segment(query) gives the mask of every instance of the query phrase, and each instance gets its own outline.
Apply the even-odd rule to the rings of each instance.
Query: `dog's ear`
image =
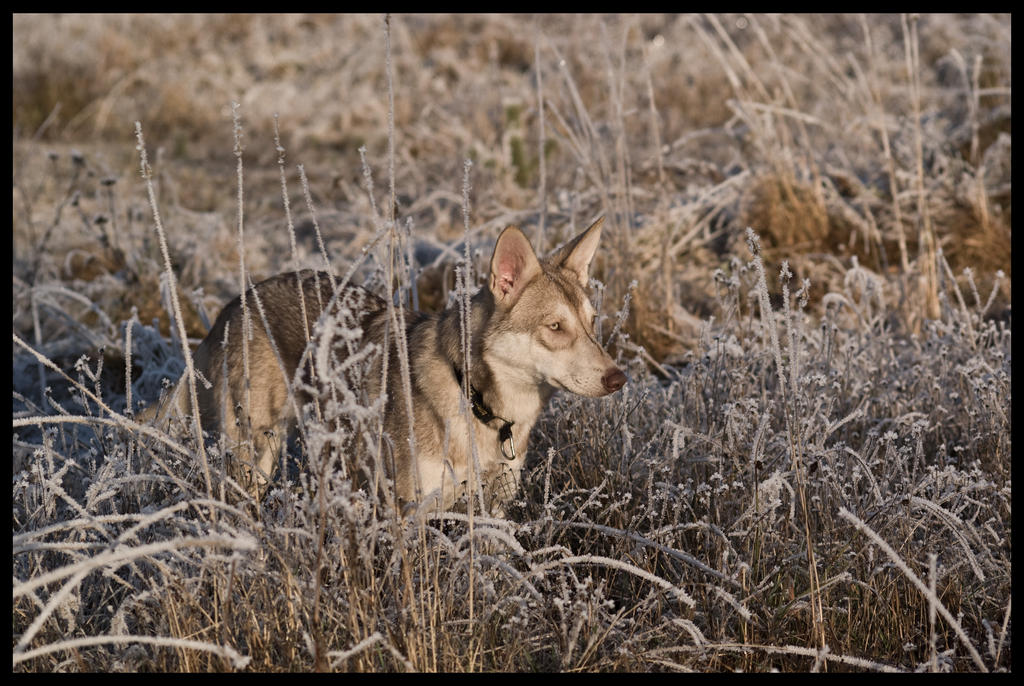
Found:
[[[601,237],[601,227],[604,220],[603,216],[595,221],[591,226],[574,238],[553,254],[551,258],[552,262],[575,275],[583,288],[587,288],[589,281],[589,268]]]
[[[509,307],[517,301],[527,283],[542,270],[538,259],[528,239],[517,227],[510,225],[499,235],[490,264],[490,289],[497,302]]]

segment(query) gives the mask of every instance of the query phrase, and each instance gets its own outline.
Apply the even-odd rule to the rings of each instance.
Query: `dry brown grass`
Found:
[[[1010,370],[1011,242],[1010,21],[1000,15],[728,15],[691,16],[394,16],[391,21],[394,135],[391,139],[382,16],[355,15],[15,15],[13,57],[14,602],[15,668],[23,671],[581,670],[1001,670],[1011,666]],[[333,267],[341,273],[364,252],[384,211],[370,206],[360,148],[374,180],[376,208],[386,207],[392,143],[397,218],[427,259],[413,266],[421,308],[438,309],[452,289],[463,236],[463,165],[471,159],[469,239],[480,264],[499,228],[514,222],[550,249],[598,213],[606,216],[604,249],[597,263],[603,336],[631,370],[631,384],[605,403],[558,396],[537,428],[522,495],[509,522],[413,521],[388,514],[386,489],[359,493],[301,445],[273,497],[240,511],[207,497],[188,435],[144,436],[121,413],[150,402],[183,365],[160,282],[166,277],[132,135],[137,120],[146,132],[157,200],[190,340],[238,289],[237,198],[231,102],[243,118],[245,265],[253,281],[288,268],[323,265],[312,227],[314,211]],[[350,464],[367,456],[359,433],[310,433]],[[273,132],[278,114],[297,255],[292,256]],[[356,278],[382,288],[388,271],[373,254]],[[145,545],[168,546],[122,564],[101,559]],[[32,587],[44,575],[79,564],[81,572]],[[893,547],[894,557],[873,542],[851,514]],[[748,225],[763,239],[755,258],[747,248]],[[295,165],[309,178],[309,204]],[[124,353],[128,321],[135,349]]]

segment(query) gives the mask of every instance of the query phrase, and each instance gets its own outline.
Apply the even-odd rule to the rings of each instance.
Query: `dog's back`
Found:
[[[232,458],[228,464],[230,474],[253,495],[261,494],[275,469],[280,447],[295,419],[295,412],[311,399],[299,386],[291,399],[288,391],[304,358],[308,361],[307,344],[315,336],[315,326],[328,305],[344,313],[348,324],[371,329],[381,328],[386,302],[361,287],[349,285],[335,299],[332,277],[325,272],[304,270],[276,275],[253,286],[244,296],[250,335],[243,339],[244,324],[242,295],[225,305],[205,338],[193,353],[193,365],[198,375],[196,386],[202,430],[212,436],[225,433]],[[181,380],[161,406],[142,415],[142,419],[155,418],[166,422],[174,412],[186,417],[191,415],[185,384]]]

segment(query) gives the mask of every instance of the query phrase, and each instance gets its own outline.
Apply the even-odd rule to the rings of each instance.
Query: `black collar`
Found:
[[[481,391],[470,383],[470,396],[472,411],[475,417],[484,424],[490,427],[493,420],[499,420],[503,423],[498,430],[498,437],[501,454],[508,460],[513,460],[517,458],[514,442],[512,436],[512,426],[515,422],[498,416],[484,403]],[[455,377],[460,388],[463,386],[463,374],[461,369],[454,365],[452,367]],[[509,446],[506,451],[506,442]]]

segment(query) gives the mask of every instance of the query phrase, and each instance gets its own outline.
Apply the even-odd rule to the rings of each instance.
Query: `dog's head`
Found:
[[[594,224],[544,259],[538,259],[528,239],[516,226],[508,226],[498,238],[490,264],[489,289],[494,298],[496,321],[495,328],[487,343],[488,352],[496,357],[506,369],[517,370],[534,382],[538,381],[585,396],[598,397],[617,391],[626,383],[626,377],[602,348],[594,334],[596,312],[587,295],[590,265],[599,243],[603,218],[599,218]]]

